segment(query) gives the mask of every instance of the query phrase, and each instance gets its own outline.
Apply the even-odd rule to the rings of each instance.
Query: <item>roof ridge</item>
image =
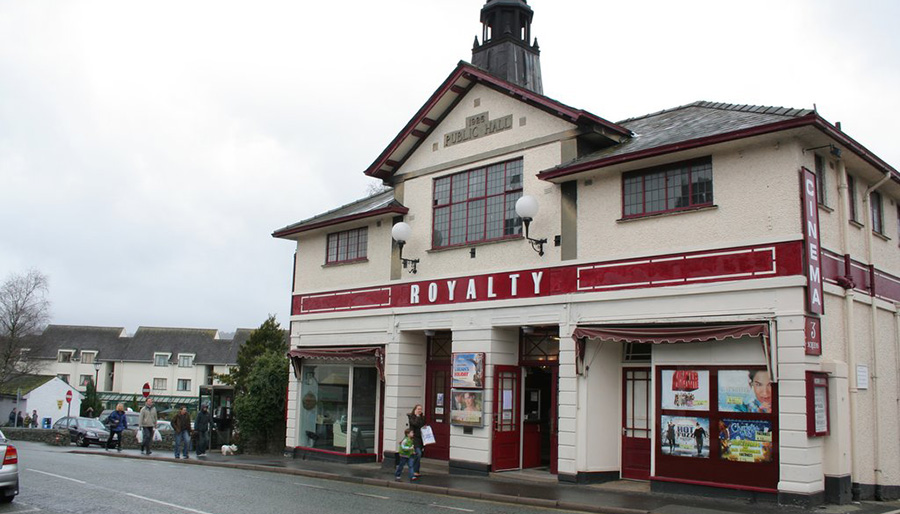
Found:
[[[804,116],[816,111],[809,109],[789,108],[784,107],[747,104],[735,104],[723,102],[715,102],[699,100],[691,103],[638,116],[629,118],[616,123],[621,124],[648,118],[687,108],[694,107],[740,112],[750,112],[790,117]]]

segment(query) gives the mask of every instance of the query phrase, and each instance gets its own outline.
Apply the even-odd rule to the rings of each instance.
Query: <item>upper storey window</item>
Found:
[[[665,212],[684,210],[699,207],[713,205],[713,183],[711,157],[673,164],[651,169],[623,174],[623,217],[636,217]]]
[[[519,159],[466,171],[434,180],[433,207],[433,248],[439,248],[500,239],[520,234],[522,229],[521,219],[515,214],[515,203],[522,196],[523,180],[523,159]]]
[[[328,234],[327,241],[326,264],[342,263],[363,260],[367,259],[367,227],[361,227],[361,228]]]

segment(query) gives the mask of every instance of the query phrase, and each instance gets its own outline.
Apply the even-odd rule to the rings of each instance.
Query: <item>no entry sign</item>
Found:
[[[149,383],[145,383],[142,388],[142,394],[144,398],[145,398],[149,397],[151,389],[151,388]]]
[[[65,399],[67,403],[71,403],[72,397],[72,391],[70,390],[66,392]]]

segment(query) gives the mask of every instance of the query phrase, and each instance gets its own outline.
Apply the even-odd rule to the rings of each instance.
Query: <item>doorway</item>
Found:
[[[426,371],[426,392],[424,409],[427,424],[431,427],[435,437],[435,443],[427,446],[425,452],[425,457],[438,460],[449,460],[450,446],[450,419],[451,351],[450,353],[452,335],[451,331],[439,331],[428,337]]]
[[[551,473],[556,474],[557,424],[557,400],[556,395],[558,380],[558,366],[534,366],[525,368],[523,411],[523,431],[522,468],[547,468]]]
[[[496,365],[494,369],[494,401],[492,451],[493,455],[492,471],[499,471],[520,469],[521,465],[520,456],[520,446],[521,428],[519,403],[520,399],[521,369],[517,366],[506,366]]]
[[[650,402],[651,373],[650,368],[623,368],[622,456],[622,478],[642,480],[649,480],[651,448],[649,406]]]

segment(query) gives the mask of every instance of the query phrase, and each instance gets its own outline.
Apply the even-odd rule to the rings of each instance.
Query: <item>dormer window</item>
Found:
[[[178,359],[178,366],[184,368],[188,368],[193,367],[194,355],[192,354],[179,354]]]
[[[74,354],[74,350],[58,350],[58,363],[69,363],[73,361]]]
[[[168,361],[171,354],[159,353],[154,353],[154,366],[159,367],[164,367],[168,366]]]
[[[96,352],[86,352],[82,351],[81,354],[81,362],[84,364],[93,364],[95,360],[96,356]]]

